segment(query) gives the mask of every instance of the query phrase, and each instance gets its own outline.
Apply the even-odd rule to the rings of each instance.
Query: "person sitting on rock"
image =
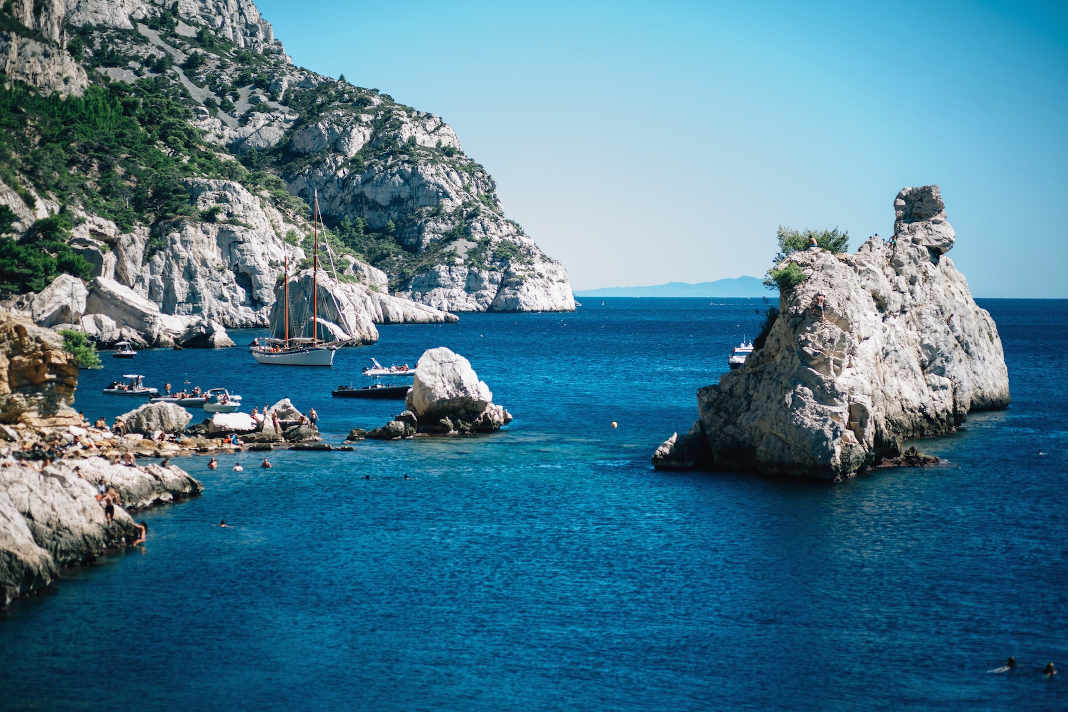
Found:
[[[809,243],[808,248],[818,248],[819,244],[817,239],[814,234],[810,234],[809,239]]]
[[[109,429],[106,422],[105,418],[99,417],[95,422],[94,427],[101,430],[107,430]]]
[[[126,451],[123,455],[123,464],[131,467],[136,466],[135,457],[133,451]]]
[[[126,435],[126,427],[124,422],[121,418],[116,418],[113,428],[113,433],[120,435]]]

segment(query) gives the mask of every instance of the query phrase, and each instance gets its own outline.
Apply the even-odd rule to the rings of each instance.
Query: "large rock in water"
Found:
[[[319,336],[328,340],[346,341],[356,344],[369,344],[378,341],[377,323],[441,323],[458,321],[456,316],[429,306],[393,296],[363,284],[337,281],[320,270],[315,291],[312,270],[305,270],[289,279],[289,336],[294,337],[310,337],[313,308],[313,292],[318,294],[318,313],[321,324]],[[285,335],[284,285],[278,285],[275,295],[275,302],[270,315],[271,330],[278,339]]]
[[[477,433],[494,432],[512,420],[511,414],[501,406],[492,403],[492,393],[484,381],[480,380],[468,360],[445,347],[437,347],[426,351],[420,358],[415,369],[413,386],[406,396],[406,410],[382,427],[367,433],[366,437],[373,439],[393,439],[412,436],[418,433],[434,434]]]
[[[848,477],[900,453],[903,439],[952,433],[971,411],[1006,407],[1010,400],[1007,370],[997,329],[989,314],[975,304],[964,278],[946,255],[956,241],[937,185],[902,189],[894,203],[896,218],[893,240],[884,243],[876,237],[866,241],[854,255],[838,255],[816,248],[795,253],[786,258],[806,273],[806,281],[780,294],[780,311],[763,347],[753,353],[741,369],[723,375],[718,383],[698,391],[699,419],[688,434],[665,442],[654,457],[656,467],[745,470],[833,479]]]
[[[63,340],[56,332],[36,326],[27,318],[0,312],[0,423],[24,423],[36,426],[79,424],[82,420],[71,407],[78,378],[78,364],[75,357],[63,350]]]
[[[116,420],[121,420],[125,425],[127,432],[149,435],[161,431],[168,433],[177,433],[183,431],[192,419],[192,414],[181,406],[174,403],[159,402],[157,403],[147,403],[135,409],[118,416]]]

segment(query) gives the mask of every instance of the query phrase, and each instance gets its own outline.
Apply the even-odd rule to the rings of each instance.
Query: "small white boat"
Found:
[[[394,364],[388,367],[384,367],[375,359],[371,357],[372,366],[363,368],[362,373],[366,376],[372,377],[389,376],[413,376],[416,370],[412,368],[407,364],[399,365]]]
[[[139,374],[125,374],[121,377],[127,380],[124,382],[114,381],[102,391],[106,394],[142,397],[150,397],[158,394],[158,389],[143,386],[143,376]]]
[[[206,400],[203,405],[203,409],[207,412],[216,413],[230,413],[238,411],[241,406],[241,395],[231,394],[224,388],[214,388],[206,391],[205,396]]]
[[[754,347],[751,342],[743,341],[740,345],[734,348],[728,359],[728,365],[731,371],[740,368],[745,362],[748,356],[752,354]]]
[[[121,341],[116,343],[116,348],[112,355],[115,358],[123,358],[128,359],[136,357],[136,351],[132,348],[132,344],[128,341]]]

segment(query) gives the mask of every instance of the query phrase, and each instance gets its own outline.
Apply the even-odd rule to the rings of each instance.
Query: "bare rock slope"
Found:
[[[903,188],[894,202],[896,218],[893,238],[885,243],[873,237],[854,254],[836,255],[816,247],[787,257],[808,275],[802,283],[780,294],[780,312],[763,346],[751,355],[741,369],[723,375],[719,383],[698,390],[699,419],[687,435],[671,437],[654,454],[655,467],[745,470],[833,479],[848,477],[900,453],[903,439],[952,433],[971,411],[1006,407],[1010,400],[1008,376],[998,331],[989,313],[975,305],[966,281],[946,254],[955,243],[955,232],[947,220],[939,187]]]

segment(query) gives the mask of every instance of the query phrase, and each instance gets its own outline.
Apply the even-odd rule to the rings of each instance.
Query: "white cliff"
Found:
[[[953,432],[971,411],[1006,407],[1010,399],[1008,376],[997,328],[988,313],[975,304],[964,278],[946,254],[956,241],[937,185],[902,189],[894,203],[896,219],[892,241],[869,240],[853,255],[836,255],[816,247],[787,257],[808,276],[801,284],[781,292],[779,314],[763,346],[751,355],[741,369],[723,375],[719,383],[698,391],[699,420],[686,436],[674,436],[658,450],[653,462],[657,467],[741,470],[841,479],[901,454],[902,440]]]

